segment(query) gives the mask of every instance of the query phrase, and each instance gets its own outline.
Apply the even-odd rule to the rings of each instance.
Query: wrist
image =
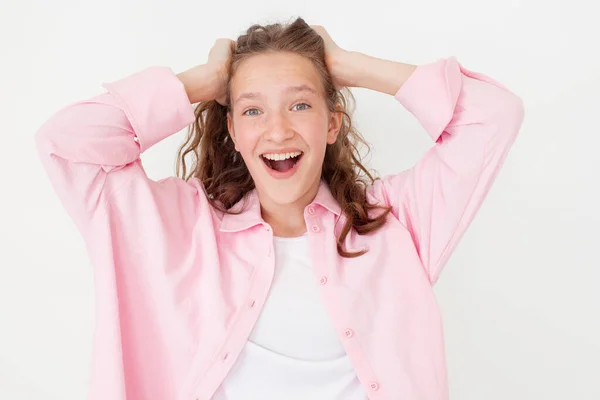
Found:
[[[364,62],[363,58],[365,55],[359,52],[353,51],[342,50],[337,55],[332,62],[332,73],[340,82],[342,86],[351,87],[360,87],[361,77],[360,78],[361,71],[360,64]]]

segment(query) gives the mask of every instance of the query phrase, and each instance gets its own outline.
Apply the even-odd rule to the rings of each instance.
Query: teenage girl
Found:
[[[54,189],[82,235],[94,267],[96,288],[96,329],[89,400],[181,400],[360,399],[443,400],[449,398],[441,320],[432,287],[487,194],[524,119],[521,99],[487,76],[467,70],[452,57],[417,67],[340,49],[323,28],[298,19],[292,23],[250,27],[236,42],[220,38],[211,49],[207,63],[177,74],[165,67],[153,67],[104,86],[107,92],[63,108],[36,133],[37,148]],[[362,87],[389,94],[417,118],[432,140],[432,147],[411,169],[375,180],[362,164],[358,150],[364,143],[348,113],[347,87]],[[155,144],[191,125],[188,138],[181,149],[177,176],[156,181],[148,179],[139,156]],[[392,127],[388,135],[405,134]],[[188,171],[185,158],[193,161]]]

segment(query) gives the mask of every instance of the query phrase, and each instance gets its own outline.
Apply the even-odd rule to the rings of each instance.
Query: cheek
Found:
[[[297,130],[301,135],[304,139],[306,143],[313,151],[317,152],[324,151],[326,146],[327,134],[327,124],[320,118],[314,118],[304,121],[299,125]]]
[[[259,138],[258,129],[251,124],[241,122],[235,125],[236,139],[238,150],[243,156],[252,156],[254,148],[256,147]]]

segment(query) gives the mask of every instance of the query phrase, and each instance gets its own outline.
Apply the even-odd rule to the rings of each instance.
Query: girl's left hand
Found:
[[[334,85],[338,90],[344,87],[350,87],[354,85],[350,71],[351,61],[349,60],[352,56],[352,53],[343,49],[336,44],[323,26],[317,25],[310,25],[312,29],[316,31],[322,38],[325,44],[325,51],[326,63],[334,81]]]

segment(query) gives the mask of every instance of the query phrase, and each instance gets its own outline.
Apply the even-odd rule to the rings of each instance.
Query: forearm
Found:
[[[214,82],[216,76],[213,70],[208,65],[205,64],[194,67],[176,75],[178,79],[182,82],[191,104],[193,104],[204,101],[209,101],[215,99],[215,94],[213,89],[215,85]]]
[[[417,66],[409,64],[381,59],[358,52],[347,52],[344,59],[340,64],[345,71],[341,72],[343,75],[347,76],[346,80],[354,87],[359,87],[366,88],[388,94],[394,95],[413,73]]]

